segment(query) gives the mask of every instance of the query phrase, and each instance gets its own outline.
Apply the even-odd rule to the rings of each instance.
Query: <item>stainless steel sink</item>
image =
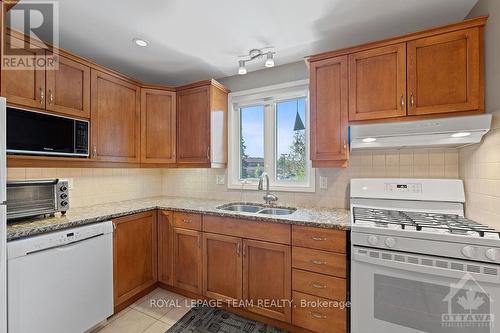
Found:
[[[254,213],[268,215],[287,215],[291,214],[297,210],[295,208],[273,207],[268,207],[264,205],[255,204],[235,203],[228,204],[217,207],[219,209],[229,211],[239,212]]]
[[[259,214],[274,215],[287,215],[291,214],[297,210],[294,208],[266,208],[264,209],[263,209],[258,212]]]
[[[262,206],[264,205],[248,204],[229,204],[223,206],[217,207],[218,209],[230,211],[244,212],[251,213],[256,213],[266,207]]]

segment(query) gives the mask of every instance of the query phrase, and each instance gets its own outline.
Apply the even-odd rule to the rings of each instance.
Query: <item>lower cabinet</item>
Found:
[[[242,239],[237,237],[228,236],[208,233],[204,233],[203,238],[203,295],[218,300],[242,300],[242,274],[243,270],[242,257]]]
[[[158,278],[159,282],[169,285],[173,285],[174,278],[173,277],[173,213],[165,210],[159,210],[158,213]]]
[[[157,224],[156,211],[151,211],[118,218],[112,221],[115,228],[114,235],[114,303],[115,309],[126,305],[135,300],[136,296],[153,285],[157,282]]]
[[[255,313],[286,322],[291,322],[291,310],[289,305],[286,301],[291,299],[291,250],[290,246],[246,239],[243,242],[243,299],[252,302],[253,306],[248,307],[247,310]]]
[[[174,286],[187,291],[201,295],[202,293],[202,234],[200,231],[178,228],[173,228],[173,258],[174,267],[173,272],[174,282]]]

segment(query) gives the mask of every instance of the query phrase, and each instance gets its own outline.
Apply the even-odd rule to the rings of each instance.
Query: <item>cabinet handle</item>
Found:
[[[182,222],[188,224],[192,223],[192,221],[188,219],[183,219]]]
[[[415,103],[415,99],[413,93],[410,95],[410,104],[412,108],[414,107]]]
[[[346,150],[347,148],[346,140],[344,139],[343,145],[343,149]]]
[[[401,98],[400,100],[401,106],[401,110],[404,111],[405,107],[404,94],[401,94]]]
[[[198,247],[201,248],[201,238],[202,237],[198,236]]]
[[[237,254],[239,257],[241,253],[241,245],[239,242],[237,245],[237,250],[236,248]]]
[[[311,286],[317,289],[326,289],[327,287],[326,285],[314,282],[310,285],[313,285]]]
[[[312,240],[317,241],[326,241],[327,239],[326,237],[322,237],[314,236],[313,235]]]
[[[310,261],[312,264],[319,265],[325,265],[328,264],[324,261],[318,260],[312,260]]]
[[[43,88],[40,88],[40,104],[43,104],[44,103],[44,99],[45,97]]]
[[[97,148],[95,144],[94,144],[92,148],[92,154],[94,158],[97,156]]]
[[[327,319],[327,316],[316,312],[311,312],[311,316],[316,319]]]
[[[243,245],[243,257],[246,257],[247,247],[247,245]]]
[[[51,90],[49,88],[48,94],[49,92],[49,105],[53,105],[54,97],[54,96]]]
[[[210,146],[207,147],[207,151],[206,156],[208,161],[210,161]]]

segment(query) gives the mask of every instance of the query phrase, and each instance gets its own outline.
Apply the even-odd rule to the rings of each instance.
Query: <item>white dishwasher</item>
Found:
[[[83,333],[113,314],[113,227],[111,222],[104,222],[53,233],[12,241],[7,244],[8,304],[8,333],[36,332],[41,333]]]

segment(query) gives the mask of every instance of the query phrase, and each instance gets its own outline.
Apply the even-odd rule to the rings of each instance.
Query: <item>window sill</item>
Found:
[[[298,192],[311,193],[315,193],[315,186],[299,185],[292,186],[290,185],[282,185],[270,184],[270,191],[279,192]],[[258,191],[258,182],[251,182],[246,184],[236,183],[229,183],[227,186],[228,189],[238,190],[253,191]]]

